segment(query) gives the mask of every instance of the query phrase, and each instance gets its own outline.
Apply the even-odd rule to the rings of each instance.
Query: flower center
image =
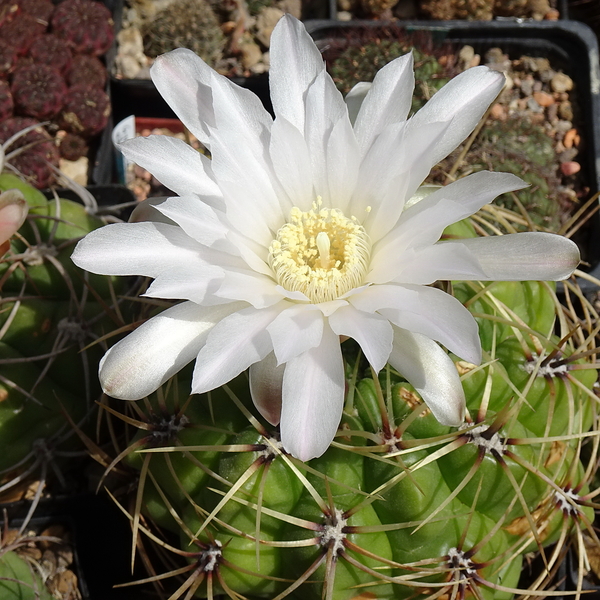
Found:
[[[348,218],[338,209],[321,208],[320,197],[310,211],[303,212],[297,207],[292,208],[288,222],[280,228],[269,249],[269,263],[279,284],[289,291],[301,291],[314,303],[326,302],[335,299],[354,288],[362,284],[367,271],[370,257],[371,242],[363,227],[359,225],[355,217]]]

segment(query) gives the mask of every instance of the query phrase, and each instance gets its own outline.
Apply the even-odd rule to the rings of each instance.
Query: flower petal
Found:
[[[239,231],[261,243],[268,245],[272,237],[272,232],[278,230],[284,220],[277,181],[269,156],[269,141],[272,122],[269,114],[263,119],[248,120],[249,93],[254,102],[260,102],[253,94],[236,86],[221,86],[212,84],[216,128],[211,136],[212,169],[224,196],[227,218]],[[219,80],[215,74],[213,82]]]
[[[210,87],[211,75],[213,71],[202,59],[189,49],[180,48],[156,58],[150,70],[152,80],[159,93],[193,135],[205,145],[209,145],[210,131],[215,126],[212,93]]]
[[[347,105],[349,118],[352,125],[354,126],[359,112],[366,96],[372,85],[370,82],[358,82],[347,94],[344,99]]]
[[[153,82],[160,94],[190,131],[204,144],[210,148],[212,136],[219,135],[215,113],[216,102],[214,98],[216,93],[229,94],[235,98],[238,111],[230,116],[245,124],[243,131],[250,130],[259,132],[270,124],[271,118],[258,99],[253,93],[238,86],[225,77],[218,74],[191,50],[180,48],[156,58],[150,71]]]
[[[329,317],[329,325],[336,334],[350,337],[358,342],[370,365],[377,373],[385,366],[392,348],[393,333],[391,325],[388,320],[375,313],[368,313],[357,310],[351,304],[340,308]]]
[[[478,66],[467,70],[452,79],[435,94],[409,121],[409,127],[417,131],[424,125],[431,122],[452,120],[451,124],[441,140],[436,145],[427,157],[429,165],[427,171],[450,153],[472,132],[491,103],[501,91],[505,81],[505,76],[501,73],[484,66]]]
[[[285,363],[306,351],[319,345],[322,339],[324,323],[323,314],[316,305],[295,305],[281,312],[267,328],[272,340],[274,352],[277,359],[277,364]]]
[[[149,197],[142,201],[138,202],[129,217],[128,222],[130,223],[147,222],[159,222],[176,226],[177,224],[172,220],[160,213],[157,209],[157,207],[168,199],[167,197]]]
[[[29,206],[20,191],[15,189],[11,189],[4,192],[0,195],[0,246],[8,241],[19,229],[24,222],[28,214]]]
[[[103,389],[108,395],[125,400],[135,400],[143,398],[154,391],[167,380],[195,358],[211,330],[222,318],[243,307],[242,303],[233,303],[206,308],[190,302],[184,302],[166,310],[145,323],[109,349],[100,362],[99,378]]]
[[[91,232],[77,244],[71,258],[76,265],[91,272],[109,275],[136,275],[156,277],[164,271],[173,269],[174,265],[191,265],[200,266],[206,264],[201,258],[202,247],[188,236],[178,227],[162,223],[148,222],[111,224]]]
[[[219,213],[197,196],[186,196],[172,197],[155,205],[155,209],[181,227],[186,234],[198,242],[209,247],[215,246],[235,253],[235,246],[226,240],[229,229],[224,221],[224,215]]]
[[[422,165],[431,151],[448,127],[448,121],[424,124],[417,137],[407,130],[406,123],[399,123],[391,125],[377,137],[361,164],[357,185],[351,204],[351,214],[357,217],[367,229],[374,244],[392,229],[397,222],[404,209],[404,203],[412,194],[408,187],[414,172],[423,169]],[[429,171],[422,171],[424,176]]]
[[[349,123],[347,108],[340,93],[336,88],[334,82],[326,71],[322,71],[308,88],[305,99],[306,115],[304,130],[304,134],[311,160],[311,169],[313,174],[314,194],[321,196],[325,206],[337,206],[337,199],[329,197],[329,179],[327,159],[328,153],[328,143],[334,127],[340,119],[345,119]]]
[[[256,308],[264,308],[275,304],[283,299],[284,295],[280,287],[270,278],[250,270],[234,270],[230,269],[225,271],[222,284],[216,294],[218,297],[234,300],[242,300],[247,302]]]
[[[265,358],[273,350],[270,336],[266,329],[276,316],[290,304],[286,300],[275,306],[258,310],[252,307],[246,308],[230,315],[219,322],[213,329],[208,337],[207,342],[198,354],[193,376],[192,387],[192,393],[202,393],[216,388],[226,383],[238,375],[251,365]]]
[[[326,451],[334,437],[341,419],[343,407],[345,383],[342,357],[339,338],[329,327],[325,327],[321,344],[296,357],[286,364],[283,381],[283,396],[280,428],[283,447],[294,456],[305,462],[319,456]]]
[[[485,274],[476,258],[465,246],[459,244],[447,245],[445,241],[417,250],[410,248],[402,252],[395,261],[389,260],[390,253],[386,253],[383,257],[376,254],[372,262],[374,266],[367,276],[367,281],[374,283],[386,283],[390,282],[429,285],[438,280],[480,280]]]
[[[481,280],[521,281],[528,280],[538,280],[559,281],[569,277],[580,262],[580,256],[578,248],[574,242],[562,236],[544,232],[525,232],[515,234],[467,239],[457,242],[444,242],[444,245],[459,244],[471,251],[481,265],[486,276]]]
[[[360,164],[358,145],[349,119],[344,115],[334,125],[327,142],[326,155],[328,188],[331,205],[345,212],[356,185]]]
[[[394,328],[394,341],[389,363],[414,386],[439,422],[444,425],[458,427],[463,423],[466,403],[462,386],[458,373],[454,364],[447,354],[433,341],[425,336],[398,328]]]
[[[438,289],[424,286],[403,284],[401,285],[379,285],[371,286],[360,293],[352,296],[348,300],[358,309],[370,313],[377,311],[397,326],[426,336],[442,344],[455,354],[475,364],[481,361],[481,349],[477,323],[467,309],[454,297]]]
[[[178,268],[161,272],[142,296],[151,298],[181,300],[189,300],[198,304],[210,305],[215,304],[223,304],[231,301],[215,297],[223,279],[224,275],[223,269],[213,265],[199,265],[187,264],[178,266]]]
[[[443,231],[447,226],[471,215],[501,194],[526,187],[526,183],[519,178],[509,173],[494,173],[482,171],[458,180],[433,192],[403,212],[397,225],[389,234],[379,241],[373,255],[373,268],[377,268],[378,260],[386,260],[386,256],[401,256],[404,251],[411,246],[418,248],[433,244],[438,241]]]
[[[301,132],[287,120],[282,117],[277,117],[272,126],[269,152],[275,173],[283,189],[289,198],[289,202],[286,208],[286,217],[293,206],[299,207],[303,211],[310,210],[314,197],[312,181],[312,170],[310,157],[305,140]]]
[[[378,71],[368,92],[360,108],[354,127],[357,139],[363,154],[369,149],[376,136],[393,124],[406,120],[411,106],[414,87],[413,57],[411,52],[390,62]]]
[[[278,365],[274,353],[270,352],[263,360],[257,362],[250,366],[249,371],[249,383],[251,396],[256,407],[259,412],[270,424],[275,426],[279,424],[281,416],[283,378],[285,365]]]
[[[277,117],[283,117],[300,131],[304,131],[305,121],[304,97],[309,86],[325,68],[324,61],[319,51],[301,23],[295,19],[286,14],[280,20],[275,27],[271,36],[270,45],[270,64],[269,73],[270,93],[274,111]]]
[[[222,194],[213,178],[210,160],[184,141],[174,137],[162,135],[152,135],[147,137],[137,137],[126,141],[119,145],[119,148],[127,158],[150,172],[166,187],[181,196],[195,195],[202,196],[204,201],[214,206],[218,206],[222,201]]]

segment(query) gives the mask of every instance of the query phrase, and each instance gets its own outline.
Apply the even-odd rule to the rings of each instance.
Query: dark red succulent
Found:
[[[3,24],[0,28],[0,37],[4,42],[13,47],[18,54],[26,54],[33,43],[36,39],[45,33],[47,26],[31,15],[21,12],[15,16],[15,18]]]
[[[71,66],[66,75],[66,79],[69,86],[84,85],[89,85],[103,89],[106,83],[107,75],[107,71],[105,66],[97,57],[85,54],[78,54],[73,57]]]
[[[9,147],[5,148],[6,162],[24,176],[36,187],[40,189],[48,187],[54,182],[54,171],[49,163],[58,167],[59,154],[56,145],[46,130],[41,126],[16,139]],[[0,143],[4,143],[14,135],[22,131],[28,127],[40,123],[34,119],[23,117],[11,117],[0,123]]]
[[[12,73],[15,68],[17,61],[17,54],[13,47],[0,40],[0,78],[6,78]]]
[[[51,19],[51,29],[54,34],[68,41],[75,52],[90,54],[97,56],[104,54],[111,46],[114,39],[114,24],[110,11],[102,4],[94,0],[63,0],[55,9]]]
[[[88,153],[88,146],[86,140],[77,134],[67,133],[60,141],[59,150],[61,157],[67,160],[75,161]]]
[[[16,112],[42,120],[50,119],[58,113],[63,105],[67,88],[63,78],[57,70],[47,65],[34,64],[17,69],[14,74],[11,89],[15,103]]]
[[[86,85],[78,85],[70,88],[65,97],[64,106],[59,118],[59,125],[70,132],[86,137],[96,136],[106,126],[110,112],[110,102],[106,93],[97,87]]]
[[[36,39],[29,50],[29,54],[35,63],[47,65],[56,69],[64,76],[71,66],[72,58],[72,53],[68,43],[64,40],[52,34],[48,33]]]
[[[5,24],[13,20],[21,11],[18,0],[0,0],[0,27]]]
[[[48,25],[51,16],[54,9],[54,5],[51,0],[18,0],[22,12],[29,14]]]
[[[8,82],[0,80],[0,122],[8,118],[13,116],[14,107],[14,103],[13,99]]]

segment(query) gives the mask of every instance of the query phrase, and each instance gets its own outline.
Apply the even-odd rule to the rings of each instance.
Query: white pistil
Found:
[[[316,238],[316,242],[317,248],[319,252],[319,266],[323,269],[329,269],[331,260],[330,259],[330,248],[331,246],[329,238],[326,232],[322,231],[317,234]]]

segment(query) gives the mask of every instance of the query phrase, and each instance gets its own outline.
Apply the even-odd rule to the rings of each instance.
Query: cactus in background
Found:
[[[91,137],[101,132],[107,124],[111,109],[109,96],[100,88],[93,85],[80,85],[70,87],[64,98],[64,105],[59,118],[60,125],[69,132],[86,137]]]
[[[14,74],[11,86],[11,90],[16,108],[20,113],[43,121],[52,118],[59,112],[65,101],[65,96],[67,89],[64,79],[55,67],[44,64],[32,64],[17,69]]]
[[[221,57],[226,41],[217,18],[209,3],[205,0],[176,0],[149,22],[144,29],[144,50],[149,56],[153,57],[177,48],[188,48],[194,51],[210,65],[214,66]]]
[[[52,600],[53,596],[44,585],[38,572],[33,565],[13,551],[8,551],[4,552],[0,552],[0,592],[4,600]]]
[[[55,8],[50,21],[51,30],[57,36],[67,41],[75,52],[100,56],[108,51],[114,41],[114,23],[109,9],[101,2],[93,0],[64,0]]]
[[[442,87],[458,72],[454,57],[455,52],[448,52],[449,45],[433,46],[431,38],[421,33],[407,34],[403,29],[390,27],[377,32],[366,30],[359,35],[359,39],[348,39],[345,43],[334,40],[326,51],[329,56],[328,69],[337,87],[343,94],[347,94],[357,82],[372,82],[377,72],[384,66],[398,57],[412,51],[414,59],[415,87],[411,111],[416,112]],[[342,46],[336,48],[336,43]]]
[[[9,251],[0,258],[0,435],[3,450],[0,456],[0,493],[19,483],[35,471],[39,482],[38,497],[43,487],[49,468],[53,469],[61,482],[61,457],[69,456],[74,447],[74,436],[65,414],[74,422],[80,423],[88,416],[101,392],[95,375],[105,346],[99,340],[124,324],[121,302],[116,296],[124,290],[123,281],[115,282],[107,277],[89,276],[74,266],[70,259],[73,246],[86,233],[104,224],[103,220],[87,211],[83,204],[61,199],[47,200],[43,194],[14,175],[0,174],[0,191],[19,189],[29,206],[29,216],[12,239]]]
[[[466,425],[458,430],[440,425],[412,387],[388,366],[376,377],[351,340],[345,343],[348,388],[343,419],[333,445],[324,455],[305,464],[283,453],[276,431],[255,415],[245,375],[208,395],[185,397],[192,376],[189,368],[146,400],[127,404],[132,411],[120,417],[131,427],[130,442],[108,467],[108,472],[122,459],[140,475],[132,521],[135,539],[141,531],[158,540],[147,520],[180,536],[180,547],[159,542],[174,555],[166,559],[172,570],[159,578],[180,577],[172,597],[285,598],[341,600],[472,597],[509,600],[519,589],[524,554],[538,550],[547,564],[525,587],[539,592],[552,585],[552,574],[574,539],[581,561],[587,560],[581,532],[599,543],[592,525],[595,493],[590,491],[598,451],[594,326],[596,311],[573,283],[566,282],[567,308],[560,305],[553,284],[534,282],[455,283],[453,292],[478,319],[485,362],[479,367],[454,358],[469,405]],[[464,221],[446,230],[446,237],[474,236],[473,225]],[[491,208],[477,219],[507,222],[508,210]],[[573,308],[574,297],[584,306],[582,319]],[[183,565],[173,566],[173,556],[179,556]]]
[[[557,157],[552,140],[542,128],[525,118],[515,116],[504,122],[489,119],[482,128],[460,168],[459,173],[482,170],[486,168],[517,174],[529,183],[530,187],[519,194],[519,200],[535,224],[551,231],[558,231],[565,219],[566,209],[560,210],[561,196],[561,181],[556,171]],[[430,176],[430,181],[443,182],[460,153],[460,148],[435,167]],[[514,210],[518,209],[511,194],[505,194],[494,200],[496,204]]]
[[[81,54],[74,57],[66,76],[68,85],[72,87],[80,85],[87,85],[97,87],[103,89],[106,83],[107,75],[106,69],[98,58],[90,55]]]
[[[11,117],[0,123],[0,140],[3,150],[3,160],[5,169],[18,173],[38,189],[46,188],[55,181],[55,174],[53,167],[58,166],[59,153],[49,134],[39,121],[31,118],[21,117]],[[20,187],[17,182],[14,187]]]
[[[52,67],[60,72],[64,76],[70,68],[73,56],[70,47],[66,41],[51,33],[45,33],[44,35],[36,39],[29,50],[29,55],[33,59],[34,63],[47,65]]]

